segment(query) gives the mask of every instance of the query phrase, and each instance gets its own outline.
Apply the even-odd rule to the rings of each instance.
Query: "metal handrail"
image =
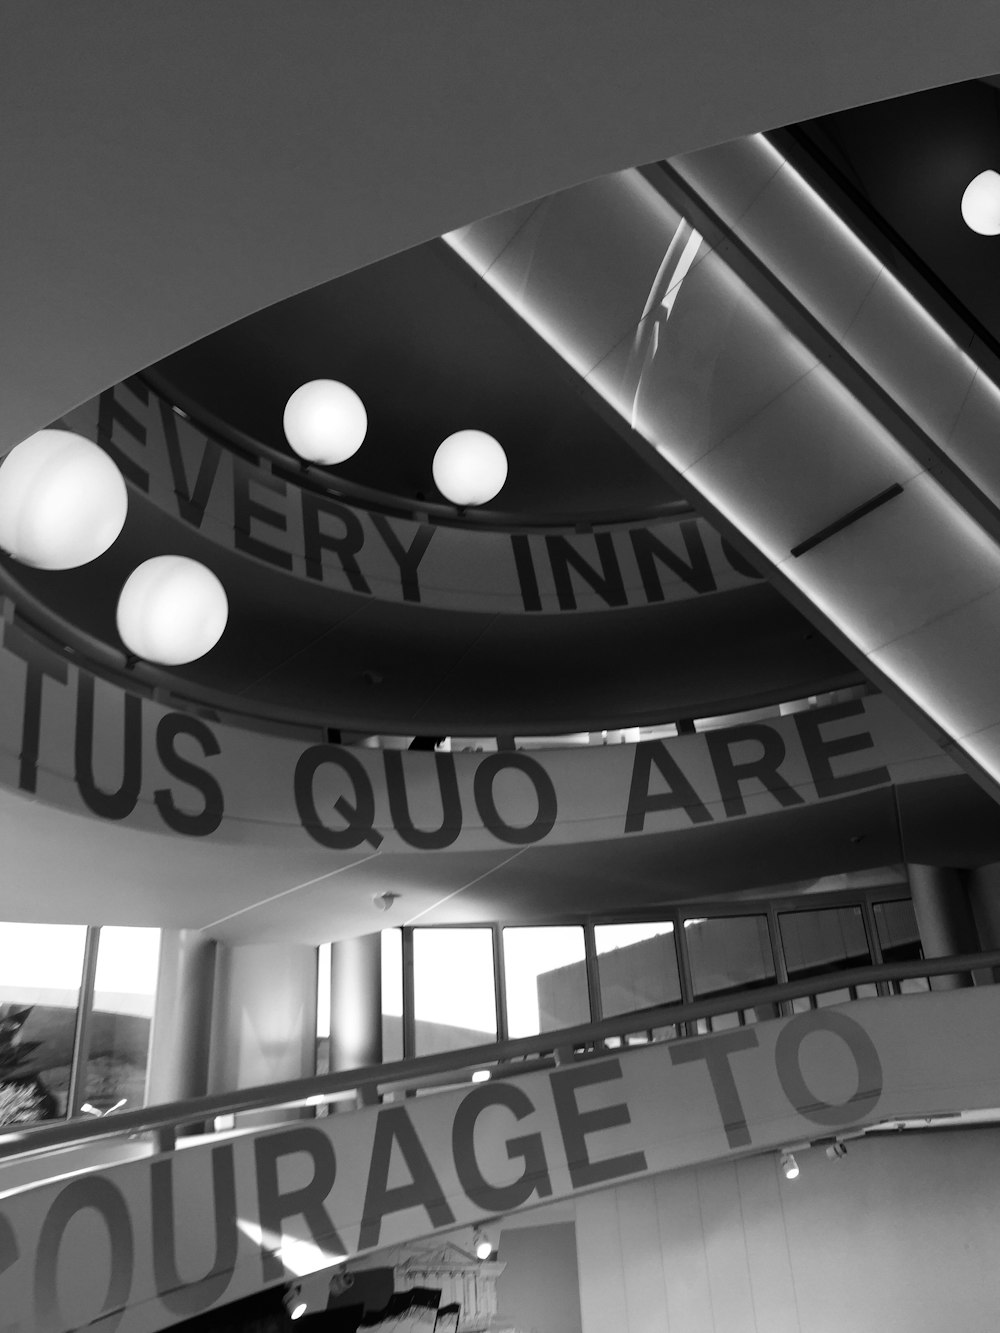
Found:
[[[94,1140],[166,1131],[217,1117],[307,1103],[310,1098],[332,1099],[338,1094],[355,1094],[362,1103],[375,1104],[381,1088],[389,1085],[418,1087],[445,1074],[488,1068],[510,1064],[505,1073],[514,1074],[569,1061],[580,1055],[608,1054],[594,1048],[605,1041],[638,1032],[690,1023],[765,1005],[775,1005],[828,992],[866,985],[1000,968],[1000,950],[847,969],[792,982],[750,988],[692,1002],[660,1006],[534,1036],[436,1054],[169,1103],[112,1116],[0,1131],[0,1159],[66,1148]]]
[[[579,532],[581,524],[614,528],[643,525],[662,520],[691,517],[695,512],[689,500],[676,496],[638,511],[595,511],[565,515],[541,515],[529,521],[516,511],[458,506],[446,500],[412,500],[356,482],[329,471],[327,467],[304,460],[258,436],[252,435],[229,423],[170,382],[168,378],[155,368],[148,368],[135,376],[145,389],[172,408],[179,409],[197,430],[229,451],[254,461],[266,458],[282,481],[374,511],[418,522],[476,530],[511,532]]]

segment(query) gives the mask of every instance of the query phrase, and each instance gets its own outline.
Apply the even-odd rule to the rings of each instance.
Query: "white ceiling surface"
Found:
[[[271,0],[176,0],[170,5],[123,6],[119,0],[7,0],[0,51],[0,367],[0,445],[8,445],[129,374],[263,306],[463,224],[604,173],[803,118],[940,84],[995,73],[1000,22],[994,0],[763,0],[759,3],[626,0],[582,7],[574,0],[508,0],[503,5],[420,4],[391,0],[351,6],[314,0],[279,6]]]

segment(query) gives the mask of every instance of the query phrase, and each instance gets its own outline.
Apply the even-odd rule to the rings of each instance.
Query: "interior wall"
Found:
[[[786,1182],[774,1154],[673,1172],[578,1199],[576,1210],[583,1333],[753,1333],[869,1333],[889,1329],[934,1333],[950,1328],[976,1333],[995,1331],[1000,1300],[1000,1201],[994,1184],[1000,1129],[986,1128],[886,1136],[850,1143],[847,1158],[830,1162],[821,1148],[799,1153],[800,1178]]]
[[[520,1333],[581,1333],[581,1307],[575,1224],[571,1221],[537,1225],[502,1231],[498,1257],[505,1267],[497,1282],[498,1312],[503,1322],[512,1321]]]

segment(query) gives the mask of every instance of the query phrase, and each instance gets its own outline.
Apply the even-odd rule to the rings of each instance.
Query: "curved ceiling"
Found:
[[[771,0],[765,4],[654,6],[635,0],[582,12],[574,0],[428,8],[391,0],[346,10],[314,0],[289,7],[258,0],[123,9],[111,0],[76,6],[22,2],[7,7],[0,84],[0,172],[6,184],[0,204],[0,365],[0,443],[14,443],[108,385],[259,308],[480,217],[606,172],[829,111],[995,71],[996,8],[992,0],[893,0],[874,6],[866,0]]]

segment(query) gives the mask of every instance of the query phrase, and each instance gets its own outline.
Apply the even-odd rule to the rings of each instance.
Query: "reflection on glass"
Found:
[[[587,1023],[590,1018],[583,928],[579,926],[506,928],[503,932],[504,966],[508,1028],[509,1037],[526,1037],[564,1027]]]
[[[594,928],[602,1011],[606,1018],[681,1000],[681,993],[672,921],[599,925]]]
[[[382,1062],[391,1062],[403,1059],[403,994],[402,929],[390,928],[381,931],[381,1001],[382,1023]]]
[[[918,929],[911,901],[907,898],[886,902],[875,902],[873,909],[876,928],[883,961],[888,963],[923,959]]]
[[[861,906],[852,906],[789,912],[779,914],[780,937],[789,981],[846,968],[868,966],[871,962]]]
[[[695,996],[705,996],[769,984],[775,982],[775,971],[768,933],[766,916],[761,915],[687,919],[684,923],[686,944]]]
[[[873,906],[875,925],[883,961],[888,963],[920,960],[924,957],[911,899],[900,899],[886,902],[876,902]],[[914,977],[895,982],[895,987],[902,993],[915,993],[930,989],[928,978]]]
[[[0,923],[0,1124],[19,1123],[65,1115],[86,939],[85,926]]]
[[[497,1030],[492,930],[488,928],[427,928],[413,930],[415,1051],[421,1055],[483,1044],[496,1040]]]
[[[89,1056],[84,1083],[85,1102],[102,1113],[124,1102],[124,1109],[136,1109],[144,1103],[148,1052],[159,960],[160,930],[153,928],[129,927],[102,927],[100,934],[89,1036]]]

